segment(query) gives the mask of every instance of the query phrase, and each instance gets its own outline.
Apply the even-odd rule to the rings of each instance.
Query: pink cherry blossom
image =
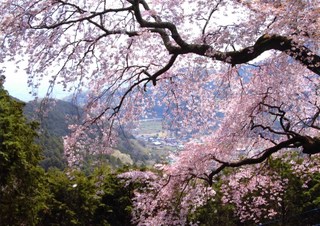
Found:
[[[0,62],[12,61],[20,66],[22,58],[27,64],[25,71],[29,74],[28,84],[36,91],[43,78],[50,78],[48,97],[58,82],[76,97],[84,90],[88,93],[83,116],[71,128],[73,133],[65,139],[65,153],[71,166],[80,164],[86,154],[111,153],[117,138],[116,128],[129,126],[159,104],[164,106],[164,124],[169,128],[178,132],[181,137],[189,137],[189,141],[184,144],[184,149],[173,158],[173,163],[165,165],[159,175],[147,173],[144,179],[146,185],[145,190],[136,191],[134,220],[141,225],[156,225],[185,224],[187,214],[214,196],[211,186],[218,175],[228,168],[240,168],[227,185],[224,200],[235,203],[239,217],[256,221],[262,216],[275,217],[276,209],[261,208],[272,202],[281,202],[280,197],[286,186],[286,181],[280,182],[278,175],[256,174],[253,165],[261,163],[276,153],[297,150],[309,155],[320,153],[319,127],[320,104],[319,92],[320,58],[319,53],[320,5],[318,0],[284,1],[242,0],[116,0],[112,1],[92,0],[52,0],[48,1],[22,0],[2,0],[0,4]],[[309,170],[313,172],[319,168],[305,161],[294,165],[296,172],[302,176]],[[262,187],[268,187],[274,192],[248,201],[245,195]],[[253,206],[251,211],[246,205],[240,206],[242,200]],[[236,187],[245,179],[247,187]],[[138,176],[131,174],[132,178],[139,180]]]

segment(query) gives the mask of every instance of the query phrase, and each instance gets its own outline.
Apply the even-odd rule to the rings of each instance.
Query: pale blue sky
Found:
[[[25,72],[24,70],[15,71],[15,66],[11,63],[5,63],[7,64],[2,64],[1,67],[5,66],[6,67],[6,71],[4,75],[6,76],[6,80],[4,86],[11,96],[15,97],[23,101],[29,101],[34,99],[35,97],[30,94],[31,90],[32,91],[31,87],[28,87],[27,80],[28,80],[28,76]],[[63,92],[62,90],[63,89],[56,85],[53,95],[50,97],[60,99],[66,96],[70,95],[71,94],[67,92]],[[38,97],[43,97],[47,94],[48,84],[49,83],[44,80],[38,90]]]

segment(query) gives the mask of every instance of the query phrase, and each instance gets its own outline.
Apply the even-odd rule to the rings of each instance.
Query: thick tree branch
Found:
[[[213,181],[213,177],[218,174],[223,170],[226,168],[230,167],[231,168],[235,168],[240,167],[246,165],[252,165],[256,164],[261,163],[264,161],[274,153],[280,151],[281,149],[288,148],[294,146],[298,148],[298,147],[302,147],[303,149],[303,153],[308,154],[313,154],[320,153],[320,139],[318,138],[313,138],[306,136],[296,136],[292,138],[291,138],[265,150],[261,156],[254,158],[248,158],[235,162],[225,162],[214,158],[212,159],[220,164],[221,164],[218,168],[212,171],[208,176],[207,182],[211,185],[212,185]]]
[[[184,47],[188,47],[188,45],[182,38],[178,32],[177,28],[176,27],[173,23],[167,22],[163,22],[157,17],[156,22],[150,22],[143,19],[140,11],[139,4],[142,3],[143,3],[144,7],[148,10],[148,7],[144,1],[136,0],[134,0],[133,3],[133,7],[135,15],[136,18],[141,27],[152,28],[162,29],[166,29],[170,30],[171,34],[171,36],[178,45],[183,48]]]
[[[133,5],[129,7],[109,9],[99,12],[87,12],[71,4],[71,5],[63,1],[59,1],[60,4],[69,6],[74,8],[79,14],[88,13],[87,16],[61,21],[51,24],[46,24],[32,25],[30,16],[29,23],[30,27],[37,29],[53,29],[63,25],[65,25],[82,22],[86,20],[98,27],[106,33],[106,35],[117,34],[122,34],[130,36],[134,36],[138,35],[138,32],[121,30],[108,30],[92,20],[93,18],[111,13],[126,12],[133,12],[137,23],[142,27],[147,28],[154,33],[158,33],[162,39],[166,48],[170,54],[180,55],[181,54],[188,54],[192,53],[211,58],[214,60],[225,62],[234,65],[246,63],[256,58],[267,50],[277,50],[285,53],[300,62],[310,70],[316,74],[320,75],[320,57],[305,46],[299,44],[289,37],[274,34],[274,35],[265,34],[258,38],[253,46],[246,47],[241,50],[224,52],[214,50],[211,46],[204,43],[202,44],[196,44],[188,43],[183,39],[174,23],[168,22],[163,22],[159,16],[155,15],[151,16],[155,21],[148,21],[143,18],[141,13],[140,6],[145,10],[151,10],[145,0],[127,0]]]
[[[139,0],[132,1],[134,13],[137,20],[141,27],[145,27],[149,28],[154,32],[159,33],[162,38],[169,53],[174,54],[184,54],[193,53],[212,58],[212,59],[228,63],[234,65],[246,63],[256,58],[264,52],[270,50],[277,50],[283,52],[299,61],[310,70],[319,75],[320,75],[320,57],[306,47],[295,42],[290,38],[285,36],[265,34],[258,39],[254,45],[238,51],[233,51],[227,52],[215,51],[210,45],[204,44],[190,44],[183,40],[176,27],[173,23],[167,22],[162,22],[159,17],[155,17],[156,22],[150,22],[143,19],[140,11],[139,4],[142,4],[147,11],[149,9],[145,1]],[[166,30],[166,29],[170,31],[172,39],[173,39],[179,47],[176,47],[170,43],[169,35]]]
[[[166,65],[158,71],[151,76],[154,87],[156,85],[156,81],[158,77],[167,71],[172,67],[174,63],[177,58],[178,55],[176,55],[174,54],[170,59],[168,63],[166,64],[168,65]]]
[[[314,53],[306,47],[298,44],[288,37],[276,35],[271,35],[265,34],[259,38],[253,46],[245,48],[239,51],[223,52],[218,51],[214,51],[211,47],[207,47],[207,51],[201,53],[200,49],[196,48],[197,50],[195,53],[208,56],[215,60],[217,60],[229,63],[233,65],[245,63],[250,61],[256,58],[264,52],[270,50],[277,50],[285,53],[290,56],[299,61],[304,65],[310,70],[319,75],[320,75],[320,57]]]

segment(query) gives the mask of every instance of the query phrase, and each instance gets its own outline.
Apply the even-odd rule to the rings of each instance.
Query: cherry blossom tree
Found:
[[[153,190],[169,189],[171,193],[155,192],[159,197],[176,193],[181,192],[180,204],[181,216],[176,215],[171,219],[182,219],[184,208],[191,208],[188,201],[195,197],[201,202],[205,199],[203,183],[212,185],[215,176],[225,169],[260,163],[276,152],[298,149],[307,154],[315,154],[320,151],[319,126],[319,90],[320,58],[319,54],[320,0],[209,0],[174,0],[119,0],[115,1],[91,0],[50,0],[44,1],[2,0],[0,21],[1,61],[10,60],[18,64],[26,60],[29,85],[36,89],[43,77],[51,77],[48,96],[58,83],[68,90],[73,91],[75,96],[83,90],[89,92],[85,115],[81,126],[73,126],[74,134],[65,139],[67,155],[70,163],[78,162],[81,154],[89,146],[84,142],[89,138],[94,141],[89,147],[93,153],[110,151],[109,147],[116,137],[110,128],[134,121],[160,100],[166,107],[166,120],[170,126],[192,134],[194,139],[173,159],[174,163],[163,167],[163,176],[154,180]],[[162,211],[168,207],[154,207],[156,213],[145,219],[156,216],[167,216]],[[91,129],[100,136],[96,139],[86,132]]]
[[[290,219],[295,213],[297,206],[302,209],[307,205],[308,201],[303,195],[312,189],[311,180],[316,177],[319,172],[318,160],[314,161],[310,159],[298,158],[290,153],[292,155],[281,155],[274,159],[270,158],[265,164],[259,165],[253,165],[242,168],[233,173],[224,176],[225,180],[222,186],[222,194],[223,192],[222,202],[226,204],[235,204],[236,213],[241,221],[248,221],[253,223],[257,223],[267,221],[263,219],[282,219],[282,224],[286,225]],[[252,172],[257,170],[259,173]],[[300,170],[295,169],[298,166]]]

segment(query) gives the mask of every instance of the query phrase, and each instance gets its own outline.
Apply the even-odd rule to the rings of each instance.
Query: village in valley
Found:
[[[133,133],[136,139],[144,142],[150,149],[155,150],[167,152],[175,152],[183,148],[183,143],[187,142],[187,138],[182,138],[175,132],[165,129],[162,123],[162,118],[151,118],[149,119],[144,119],[140,120],[137,127]]]

